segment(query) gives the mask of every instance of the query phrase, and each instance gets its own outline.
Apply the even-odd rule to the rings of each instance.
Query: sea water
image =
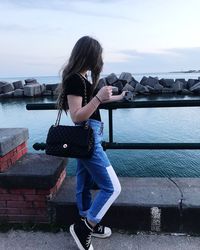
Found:
[[[180,107],[178,108],[152,108],[130,109],[113,110],[114,142],[154,142],[200,142],[200,107]],[[200,177],[200,150],[107,150],[106,152],[111,162],[119,176],[154,177]],[[45,142],[48,129],[54,122],[57,114],[56,110],[32,111],[26,110],[26,104],[31,103],[43,103],[54,102],[56,98],[50,97],[43,98],[5,99],[0,99],[0,127],[24,127],[29,129],[29,135],[28,146],[29,152],[37,152],[31,146],[37,142]],[[145,75],[158,76],[159,78],[183,78],[188,79],[190,78],[197,79],[200,74],[176,74],[168,73],[158,74],[135,74],[134,76],[138,81]],[[108,141],[108,114],[106,110],[101,110],[101,114],[104,125],[104,140]],[[40,77],[35,78],[41,83],[58,83],[60,80],[58,76],[54,76]],[[76,168],[76,159],[69,159],[67,166],[68,175],[74,175]],[[61,121],[62,124],[72,124],[70,117],[63,114]],[[22,80],[28,77],[3,78],[2,80],[9,81]],[[189,97],[168,97],[173,100],[178,98],[185,99],[198,99],[199,97],[187,96]],[[148,100],[152,97],[138,97],[138,100]],[[162,96],[157,98],[159,100],[163,98]]]

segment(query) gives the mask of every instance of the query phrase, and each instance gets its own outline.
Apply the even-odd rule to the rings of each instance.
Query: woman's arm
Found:
[[[109,101],[112,96],[112,90],[110,87],[106,86],[99,90],[98,95],[98,99],[96,96],[92,98],[88,104],[82,107],[82,96],[71,95],[67,95],[67,99],[70,113],[71,118],[73,122],[81,122],[87,120],[94,112],[98,107],[99,105],[105,101]]]
[[[119,95],[112,95],[110,99],[102,102],[103,103],[108,103],[118,101],[123,100],[124,97],[126,92],[128,91],[124,91]]]
[[[71,118],[73,122],[81,122],[87,120],[94,112],[98,107],[100,103],[98,99],[95,97],[86,105],[82,107],[82,97],[80,96],[71,95],[67,95],[68,104]]]

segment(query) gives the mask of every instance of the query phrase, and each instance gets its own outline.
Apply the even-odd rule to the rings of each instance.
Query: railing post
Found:
[[[109,119],[109,143],[113,143],[113,121],[112,118],[113,120],[112,115],[112,109],[108,109]]]

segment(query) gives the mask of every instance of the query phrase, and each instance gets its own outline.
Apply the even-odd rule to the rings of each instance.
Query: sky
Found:
[[[72,49],[77,40],[84,35],[92,36],[100,42],[103,48],[104,67],[103,72],[105,74],[114,73],[118,74],[122,72],[140,73],[147,72],[165,72],[195,69],[200,70],[200,17],[199,13],[200,7],[200,0],[194,0],[109,0],[0,0],[0,77],[27,76],[49,76],[58,75],[60,70],[69,57]]]

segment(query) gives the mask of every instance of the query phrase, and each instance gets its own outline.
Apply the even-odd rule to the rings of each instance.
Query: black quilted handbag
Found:
[[[55,125],[52,125],[49,130],[47,135],[46,144],[46,149],[45,147],[46,154],[56,156],[74,158],[90,158],[92,155],[94,147],[94,137],[92,127],[88,126],[86,122],[84,122],[83,126],[73,126],[59,125],[62,112],[62,110],[59,110],[57,118]],[[84,81],[85,91],[85,105],[86,103],[86,86]]]

